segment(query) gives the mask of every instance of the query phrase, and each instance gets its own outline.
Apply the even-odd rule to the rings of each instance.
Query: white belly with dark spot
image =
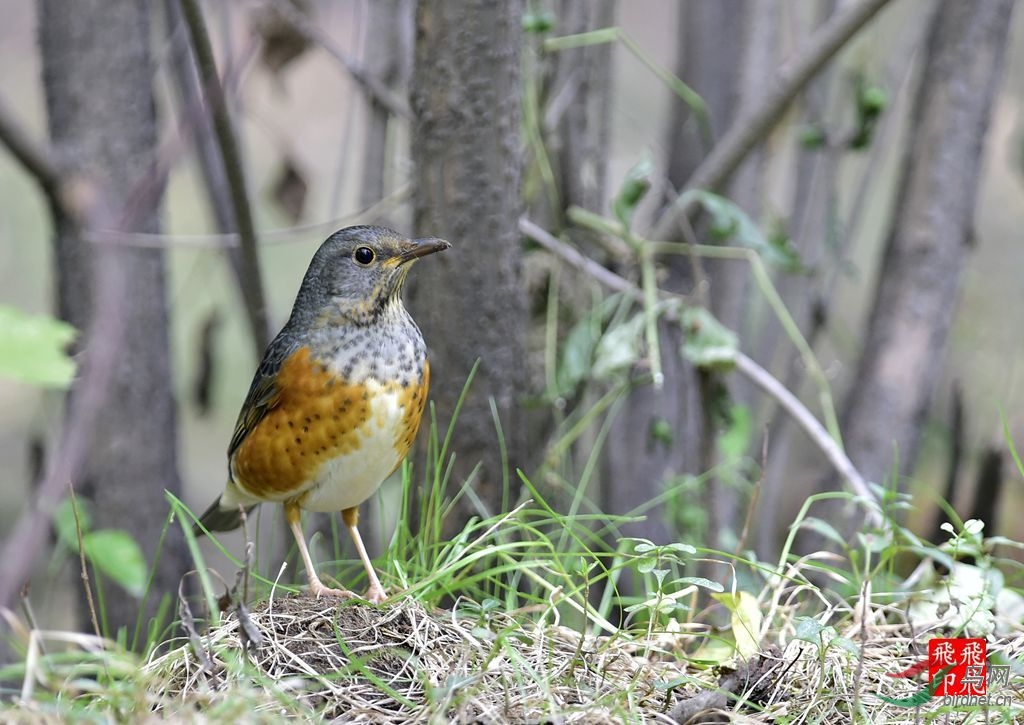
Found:
[[[300,498],[300,506],[308,511],[325,512],[338,511],[357,506],[369,498],[400,462],[396,448],[396,441],[402,428],[404,412],[400,405],[398,392],[379,389],[370,393],[370,414],[368,419],[358,430],[361,440],[360,448],[334,458],[321,465],[305,495]]]

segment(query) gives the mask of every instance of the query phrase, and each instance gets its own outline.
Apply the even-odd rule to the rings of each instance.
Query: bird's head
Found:
[[[400,310],[402,289],[412,264],[421,257],[447,249],[451,246],[449,242],[435,238],[409,239],[387,228],[372,226],[356,226],[343,229],[330,236],[315,253],[302,284],[292,315],[316,323],[330,322],[339,318],[356,323],[369,323],[390,312]]]

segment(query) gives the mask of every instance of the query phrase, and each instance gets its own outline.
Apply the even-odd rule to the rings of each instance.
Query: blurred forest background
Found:
[[[621,533],[773,557],[807,495],[845,487],[847,477],[754,380],[773,379],[798,396],[866,480],[912,493],[911,523],[926,538],[941,519],[938,500],[947,496],[962,517],[979,515],[993,532],[1020,537],[1024,490],[1010,461],[1002,414],[1012,440],[1024,440],[1021,381],[1024,250],[1024,19],[1011,0],[718,0],[382,1],[158,2],[6,2],[0,46],[0,307],[61,317],[81,331],[74,348],[80,364],[68,407],[61,390],[0,377],[0,605],[11,607],[29,576],[42,621],[60,621],[75,611],[77,558],[54,546],[48,527],[69,479],[91,510],[93,530],[126,529],[151,563],[168,511],[165,488],[199,510],[223,487],[226,444],[263,344],[284,321],[312,253],[328,234],[351,223],[383,223],[415,236],[445,236],[455,248],[414,272],[408,303],[431,348],[437,420],[444,431],[475,359],[482,360],[455,433],[452,494],[472,482],[451,520],[498,511],[520,496],[516,467],[563,507],[644,515]],[[156,592],[172,592],[189,564],[179,532],[171,528],[156,569]],[[264,574],[275,572],[286,547],[277,507],[263,507],[260,538]],[[368,514],[371,554],[385,548],[399,481],[395,477]],[[862,524],[862,513],[820,508],[835,530],[816,530],[827,546]],[[109,584],[107,613],[113,623],[130,623],[137,603]]]

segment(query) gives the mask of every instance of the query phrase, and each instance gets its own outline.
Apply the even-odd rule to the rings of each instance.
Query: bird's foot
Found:
[[[322,596],[328,596],[346,599],[355,598],[359,597],[356,593],[349,590],[331,588],[324,585],[319,581],[310,582],[309,589],[309,593],[319,599]]]
[[[387,592],[380,586],[371,585],[362,597],[355,592],[345,589],[339,589],[328,587],[318,580],[309,582],[309,593],[319,599],[322,596],[327,596],[345,599],[361,599],[378,605],[387,599]]]

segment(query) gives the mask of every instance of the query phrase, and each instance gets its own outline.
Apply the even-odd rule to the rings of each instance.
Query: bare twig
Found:
[[[832,465],[850,484],[854,492],[869,502],[877,504],[877,499],[857,469],[824,427],[804,405],[770,373],[742,352],[736,351],[736,370],[749,379],[780,404],[794,419],[821,450]],[[519,224],[520,231],[569,264],[592,276],[595,280],[616,291],[624,293],[639,301],[643,300],[643,293],[636,285],[581,254],[526,218],[521,218]],[[868,511],[871,522],[881,525],[882,519],[879,511],[873,507]],[[672,294],[661,290],[662,295]]]
[[[48,197],[59,204],[60,200],[54,198],[64,179],[61,168],[49,148],[36,143],[24,130],[14,117],[6,102],[0,98],[0,140],[12,154],[38,182]]]
[[[200,77],[203,83],[205,96],[209,107],[234,209],[235,223],[240,237],[243,296],[249,312],[251,332],[257,358],[261,356],[269,340],[269,326],[258,258],[257,238],[240,153],[224,95],[202,13],[198,0],[181,0],[182,13],[189,32]]]
[[[297,225],[268,230],[260,234],[260,246],[294,243],[313,237],[324,237],[343,227],[356,224],[369,223],[385,214],[408,199],[412,187],[407,182],[377,203],[353,213],[325,221],[302,225]],[[86,233],[86,237],[90,242],[100,245],[110,245],[146,248],[236,248],[241,244],[238,233],[186,234],[164,234],[115,230],[105,230],[96,233]]]
[[[330,38],[305,15],[286,0],[274,0],[274,7],[284,19],[291,23],[298,32],[319,45],[342,65],[346,71],[361,87],[368,96],[395,115],[408,120],[412,120],[412,112],[407,102],[384,83],[381,79],[369,72],[354,59],[335,45]]]
[[[605,286],[616,291],[625,293],[638,301],[643,301],[643,295],[640,289],[631,282],[584,255],[571,246],[561,241],[539,226],[525,217],[521,217],[519,221],[519,229],[525,235],[572,266],[586,273]]]
[[[180,0],[165,0],[165,12],[168,28],[169,62],[175,86],[178,93],[180,110],[179,133],[194,140],[196,155],[208,194],[210,208],[219,231],[233,234],[237,238],[233,209],[225,173],[216,144],[209,116],[203,108],[202,91],[196,70],[195,57],[181,13]],[[242,294],[242,263],[236,245],[226,248],[226,255]]]
[[[845,11],[838,13],[811,37],[803,53],[778,71],[773,90],[765,96],[762,102],[735,120],[729,129],[694,172],[680,191],[680,195],[667,208],[649,235],[653,239],[669,239],[673,237],[679,215],[686,213],[684,193],[692,189],[719,190],[746,156],[780,119],[793,99],[815,75],[889,0],[858,0]]]
[[[80,574],[85,592],[87,604],[94,632],[97,637],[103,637],[100,627],[93,597],[86,559],[83,530],[77,501],[73,485],[69,482],[68,491],[73,511],[79,554]]]
[[[760,474],[752,489],[749,501],[746,507],[747,511],[738,541],[734,549],[736,556],[741,558],[746,545],[753,520],[758,507],[759,498],[764,485],[765,473],[767,469],[767,464],[769,445],[769,436],[767,426],[765,426],[765,431],[762,441]]]
[[[737,351],[735,361],[736,369],[757,385],[766,393],[778,401],[826,456],[832,465],[850,484],[855,494],[870,502],[878,502],[864,479],[839,445],[833,440],[824,427],[796,397],[770,373],[753,360],[741,352]],[[873,508],[869,512],[869,519],[877,526],[882,526],[881,512]]]

